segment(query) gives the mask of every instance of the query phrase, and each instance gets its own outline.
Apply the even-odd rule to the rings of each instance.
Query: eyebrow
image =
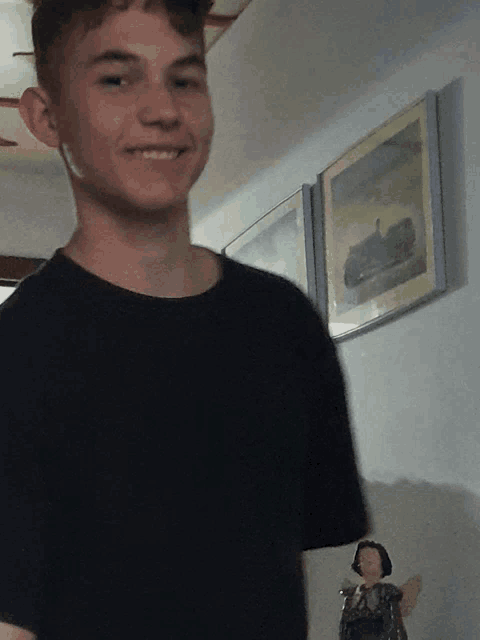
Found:
[[[196,54],[190,55],[175,61],[171,66],[174,68],[182,68],[190,66],[199,66],[206,71],[206,63],[204,58]]]
[[[85,67],[89,69],[106,62],[111,62],[132,63],[140,61],[140,57],[134,54],[118,49],[111,49],[91,58],[86,62]],[[205,70],[206,70],[206,64],[204,58],[196,54],[191,54],[191,55],[175,60],[170,66],[175,69],[179,69],[191,66],[198,66]]]

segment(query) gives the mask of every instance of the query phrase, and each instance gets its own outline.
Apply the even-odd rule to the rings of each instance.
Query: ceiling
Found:
[[[250,202],[253,210],[251,222],[267,210],[264,206],[256,210],[257,188],[268,194],[270,208],[293,191],[285,192],[282,185],[271,181],[269,192],[262,177],[295,150],[300,154],[328,125],[330,119],[336,119],[363,95],[374,93],[390,77],[417,60],[425,53],[445,44],[449,52],[448,59],[476,54],[478,37],[471,42],[455,42],[455,24],[472,19],[479,25],[480,2],[475,0],[297,0],[254,0],[210,54],[208,63],[216,125],[212,152],[206,169],[191,192],[192,220],[199,223],[231,204],[231,211],[235,210],[235,200],[242,197]],[[388,88],[393,106],[399,97],[402,105],[418,97],[409,85],[393,85]],[[296,184],[313,181],[325,167],[317,164],[305,170]],[[332,160],[345,150],[334,140],[328,140],[326,149]],[[437,88],[429,77],[424,78],[425,91]],[[228,236],[230,229],[227,224],[222,233]]]

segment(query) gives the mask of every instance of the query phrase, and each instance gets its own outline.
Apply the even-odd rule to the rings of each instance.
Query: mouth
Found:
[[[183,149],[132,149],[127,152],[132,156],[138,159],[154,160],[173,161],[180,157],[187,150]]]

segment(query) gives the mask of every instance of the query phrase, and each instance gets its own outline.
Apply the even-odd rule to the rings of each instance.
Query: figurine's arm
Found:
[[[344,597],[344,602],[339,628],[339,640],[347,640],[347,628],[348,608],[347,604],[350,598],[353,594],[355,587],[353,586],[348,587],[344,587],[345,584],[350,581],[346,580],[343,584],[342,588],[340,592]]]
[[[416,605],[418,596],[422,587],[422,580],[420,575],[416,575],[408,580],[405,584],[400,587],[403,594],[403,596],[400,602],[400,611],[403,618],[409,616]]]

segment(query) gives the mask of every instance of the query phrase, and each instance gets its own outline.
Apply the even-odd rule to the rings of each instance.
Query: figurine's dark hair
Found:
[[[381,561],[382,567],[383,577],[391,575],[392,571],[392,563],[386,550],[381,544],[371,541],[366,540],[359,543],[351,567],[354,571],[360,575],[362,575],[358,560],[358,557],[361,550],[367,548],[371,548],[376,549],[379,553]]]
[[[34,13],[32,19],[32,35],[38,84],[47,91],[54,102],[58,103],[62,89],[58,71],[63,64],[65,45],[73,30],[80,26],[87,32],[100,26],[110,11],[126,11],[135,0],[32,0],[34,7]],[[166,10],[172,26],[178,33],[187,36],[203,32],[206,17],[213,4],[213,0],[144,0],[143,9],[148,12],[161,8]]]

